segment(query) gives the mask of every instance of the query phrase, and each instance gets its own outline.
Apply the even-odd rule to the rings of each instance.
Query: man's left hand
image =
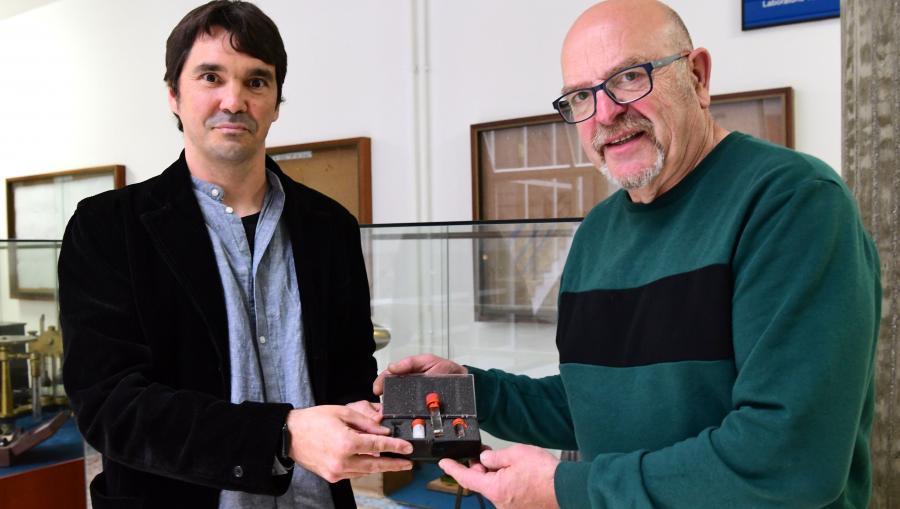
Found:
[[[465,488],[481,493],[499,509],[518,509],[522,508],[547,509],[558,509],[554,488],[554,476],[559,460],[551,454],[538,447],[523,445],[516,445],[507,449],[482,451],[479,462],[467,467],[451,459],[444,459],[439,462],[439,466]]]

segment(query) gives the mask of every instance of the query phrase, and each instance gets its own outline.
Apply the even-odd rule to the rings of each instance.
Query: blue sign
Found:
[[[746,30],[776,25],[801,22],[827,18],[840,17],[840,0],[742,0],[742,29]]]

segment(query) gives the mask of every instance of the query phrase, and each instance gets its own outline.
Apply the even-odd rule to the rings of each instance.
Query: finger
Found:
[[[373,392],[376,396],[380,396],[383,394],[384,380],[385,376],[389,375],[391,373],[387,370],[384,370],[378,375],[373,384]]]
[[[465,467],[465,466],[451,459],[442,459],[438,465],[446,474],[452,476],[462,487],[484,494],[484,490],[487,486],[490,473],[483,472]]]
[[[489,450],[482,451],[479,458],[479,462],[488,470],[498,470],[507,467],[511,465],[511,457],[513,454],[509,452],[509,449],[505,449],[497,451]]]
[[[354,456],[347,460],[347,473],[358,473],[362,475],[379,472],[390,472],[411,470],[413,467],[412,461],[398,458],[383,458],[368,456]]]
[[[387,369],[391,374],[398,375],[412,373],[418,373],[426,370],[431,364],[429,361],[432,356],[427,354],[422,355],[410,356],[390,364]]]
[[[425,372],[430,366],[429,358],[440,359],[429,354],[410,356],[390,364],[387,369],[380,373],[373,384],[373,393],[379,396],[383,394],[384,380],[386,376]]]
[[[390,428],[381,425],[371,418],[351,408],[347,408],[340,416],[341,420],[351,428],[358,431],[366,433],[371,433],[381,435],[387,435],[391,432]]]
[[[472,461],[469,466],[470,470],[473,470],[477,472],[484,473],[488,472],[488,470],[480,463],[476,461]]]
[[[389,472],[411,470],[414,464],[408,460],[391,458],[384,461],[379,461],[371,462],[363,461],[364,456],[347,458],[343,465],[343,469],[335,473],[334,478],[347,479],[356,478],[380,472]]]
[[[390,452],[400,454],[411,454],[413,451],[413,445],[403,439],[375,435],[359,434],[357,438],[356,452],[363,454],[378,454],[386,452]]]
[[[380,411],[380,404],[376,407],[373,403],[366,401],[360,401],[354,403],[348,404],[347,407],[378,423],[383,419]]]

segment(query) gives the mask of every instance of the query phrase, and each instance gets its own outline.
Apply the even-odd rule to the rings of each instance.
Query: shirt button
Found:
[[[219,190],[214,188],[214,189],[211,190],[210,195],[214,197],[218,197],[220,193],[220,191]]]
[[[265,344],[267,340],[268,339],[264,336],[260,336],[259,338],[259,342],[262,344]]]
[[[235,211],[234,210],[232,207],[228,206],[225,207],[225,211],[227,214],[231,214]]]
[[[243,471],[242,467],[239,465],[233,468],[233,473],[234,477],[239,478],[243,477]]]

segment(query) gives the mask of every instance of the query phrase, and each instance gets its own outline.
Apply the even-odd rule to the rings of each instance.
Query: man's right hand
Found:
[[[329,482],[358,477],[377,472],[411,470],[412,461],[396,458],[378,457],[383,451],[403,454],[412,454],[412,444],[400,439],[388,437],[390,430],[380,425],[373,419],[345,406],[323,405],[289,411],[287,423],[291,438],[290,456],[298,464]]]
[[[391,364],[376,379],[373,385],[373,393],[379,396],[383,393],[384,379],[386,375],[423,374],[433,375],[452,374],[468,374],[467,369],[458,364],[443,358],[430,354],[424,354],[407,357]]]

